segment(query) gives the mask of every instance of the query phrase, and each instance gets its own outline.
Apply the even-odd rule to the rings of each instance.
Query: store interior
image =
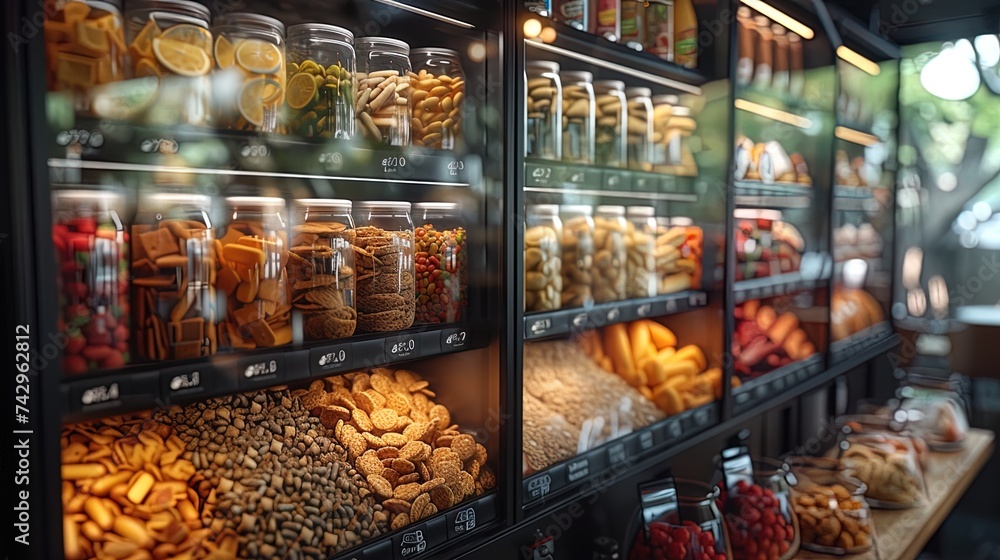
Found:
[[[315,559],[735,560],[1000,558],[996,434],[1000,427],[1000,372],[989,358],[1000,328],[1000,7],[975,0],[488,0],[15,0],[0,11],[6,37],[1,164],[8,187],[0,212],[0,255],[8,331],[14,449],[32,449],[16,463],[13,558],[84,560]]]

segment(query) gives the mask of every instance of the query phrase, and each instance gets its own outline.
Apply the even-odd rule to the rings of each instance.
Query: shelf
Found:
[[[261,177],[283,179],[350,181],[372,184],[396,183],[410,185],[468,187],[470,180],[472,163],[450,152],[413,148],[370,149],[344,140],[309,140],[280,135],[245,133],[187,126],[152,127],[80,118],[76,129],[59,131],[53,139],[50,153],[63,156],[48,159],[54,182],[74,182],[73,171],[83,169],[110,171],[165,172],[240,177]]]
[[[525,192],[560,193],[588,196],[601,196],[658,200],[697,201],[695,177],[676,176],[623,169],[606,168],[535,159],[525,162]]]
[[[552,44],[533,39],[525,41],[525,45],[538,52],[570,58],[584,63],[589,66],[596,66],[670,88],[682,92],[700,95],[702,91],[700,86],[708,82],[709,78],[696,70],[687,68],[659,58],[649,53],[635,50],[629,47],[577,29],[565,24],[550,20],[545,20],[545,25],[552,27],[556,32],[556,37]]]
[[[759,181],[734,180],[734,199],[736,207],[773,208],[810,208],[815,191],[813,187],[799,184],[785,183],[765,184]]]
[[[734,406],[733,411],[738,414],[767,400],[771,397],[822,373],[824,358],[822,353],[817,353],[810,357],[784,366],[746,381],[733,391]]]
[[[656,454],[677,442],[689,439],[719,422],[719,410],[717,404],[713,403],[675,415],[578,455],[561,463],[525,477],[523,481],[523,492],[525,508],[541,507],[552,501],[559,500],[569,494],[576,495],[570,491],[598,478],[606,480],[605,474],[609,471],[621,476],[630,470],[640,458]]]
[[[806,279],[798,272],[739,281],[734,284],[734,292],[735,302],[738,304],[751,299],[757,299],[789,294],[799,291],[815,289],[822,286],[827,282],[825,278]]]
[[[95,374],[65,379],[61,387],[66,423],[184,403],[278,385],[283,383],[327,376],[354,370],[437,356],[485,347],[489,344],[488,328],[454,324],[440,327],[420,327],[384,335],[368,335],[301,348],[277,349],[244,353],[218,354],[209,358],[185,362],[139,365],[106,374]]]
[[[842,361],[859,352],[876,345],[891,337],[894,332],[891,325],[888,321],[884,321],[861,330],[845,339],[832,342],[829,351],[832,363],[836,363]]]
[[[530,314],[524,317],[524,340],[532,340],[584,331],[617,323],[628,322],[644,318],[652,318],[681,313],[706,306],[708,297],[706,292],[689,290],[682,292],[654,297],[598,304],[588,308],[577,308]]]

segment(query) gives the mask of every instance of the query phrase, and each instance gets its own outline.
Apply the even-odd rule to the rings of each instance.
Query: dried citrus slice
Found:
[[[227,69],[231,67],[235,64],[235,50],[231,42],[223,36],[218,36],[215,43],[214,53],[216,62],[219,68],[223,69]]]
[[[133,40],[130,48],[136,52],[142,57],[149,58],[153,58],[152,43],[153,40],[161,35],[161,30],[151,18]]]
[[[135,77],[140,78],[150,76],[157,78],[161,78],[162,76],[161,72],[155,61],[151,59],[143,58],[136,63],[135,70]]]
[[[264,119],[265,107],[274,106],[270,99],[281,92],[281,85],[277,81],[266,78],[256,78],[245,83],[239,92],[238,107],[241,114],[248,122],[258,127],[262,126]]]
[[[165,30],[160,36],[160,38],[174,40],[196,46],[205,51],[210,56],[213,49],[211,33],[206,28],[191,24],[179,24]]]
[[[65,4],[62,10],[65,20],[68,24],[72,25],[87,18],[91,11],[90,6],[84,2],[80,1],[72,1]]]
[[[106,31],[89,21],[81,21],[75,25],[75,36],[77,44],[96,53],[105,54],[110,53],[110,42]]]
[[[282,52],[274,45],[258,39],[247,39],[238,44],[235,54],[235,60],[245,69],[253,73],[266,74],[274,74],[280,70],[282,62]]]
[[[288,82],[288,90],[286,95],[286,99],[289,106],[294,109],[300,109],[304,107],[312,101],[317,90],[317,85],[312,75],[305,73],[298,73]]]
[[[199,47],[178,41],[156,37],[153,41],[153,50],[157,60],[161,64],[167,69],[181,76],[197,77],[207,74],[211,69],[211,61],[207,53]]]

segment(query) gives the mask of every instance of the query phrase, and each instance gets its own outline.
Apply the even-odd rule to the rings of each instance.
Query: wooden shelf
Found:
[[[873,510],[876,532],[876,547],[867,553],[844,557],[853,560],[911,560],[917,558],[923,548],[954,508],[993,454],[995,435],[989,431],[973,429],[969,431],[967,444],[962,451],[953,453],[932,453],[925,476],[928,498],[924,506],[915,508],[899,510]],[[801,551],[796,557],[800,559],[829,559],[833,556]]]

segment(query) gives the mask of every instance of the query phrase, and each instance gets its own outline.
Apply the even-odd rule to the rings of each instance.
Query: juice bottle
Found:
[[[696,68],[698,51],[697,37],[698,27],[696,14],[691,0],[675,0],[675,18],[674,22],[675,54],[674,62],[689,68]]]
[[[593,32],[597,35],[601,36],[613,41],[617,41],[621,35],[620,17],[621,9],[621,0],[593,0],[593,5],[597,8],[593,10],[596,14],[596,26]]]

